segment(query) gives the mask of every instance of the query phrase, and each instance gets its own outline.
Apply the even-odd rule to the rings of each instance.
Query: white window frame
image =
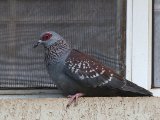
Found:
[[[127,0],[127,30],[126,39],[127,43],[126,47],[127,47],[126,53],[127,51],[126,58],[126,78],[139,85],[151,91],[151,93],[152,91],[154,96],[160,96],[160,89],[151,87],[152,81],[152,0]]]

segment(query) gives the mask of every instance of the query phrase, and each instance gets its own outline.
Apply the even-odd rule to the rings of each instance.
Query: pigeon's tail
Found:
[[[131,82],[127,80],[126,81],[126,85],[123,87],[122,88],[125,93],[125,96],[153,96],[153,94],[149,91]]]

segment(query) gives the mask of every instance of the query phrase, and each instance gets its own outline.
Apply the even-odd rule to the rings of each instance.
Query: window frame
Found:
[[[160,89],[158,88],[152,88],[152,78],[153,80],[152,73],[152,3],[153,5],[152,0],[140,0],[142,1],[136,0],[127,0],[127,28],[126,41],[127,43],[126,48],[127,46],[126,53],[127,51],[126,58],[126,78],[139,85],[151,91],[151,93],[152,91],[154,96],[160,96]]]

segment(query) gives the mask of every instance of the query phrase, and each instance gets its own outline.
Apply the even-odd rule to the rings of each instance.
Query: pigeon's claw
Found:
[[[76,106],[78,103],[78,98],[84,96],[84,94],[82,93],[77,93],[74,95],[69,95],[66,97],[70,98],[70,99],[66,107],[68,108],[74,101]]]

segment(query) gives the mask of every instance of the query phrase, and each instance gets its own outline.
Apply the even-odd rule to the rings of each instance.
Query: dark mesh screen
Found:
[[[94,56],[102,62],[108,66],[114,69],[123,76],[125,75],[125,40],[126,0],[0,0],[0,89],[19,88],[54,88],[55,86],[52,81],[49,77],[46,70],[44,62],[44,52],[42,47],[38,47],[36,50],[32,48],[34,43],[39,39],[39,35],[43,32],[48,31],[55,31],[61,35],[70,43],[72,47],[88,53],[89,54]]]

